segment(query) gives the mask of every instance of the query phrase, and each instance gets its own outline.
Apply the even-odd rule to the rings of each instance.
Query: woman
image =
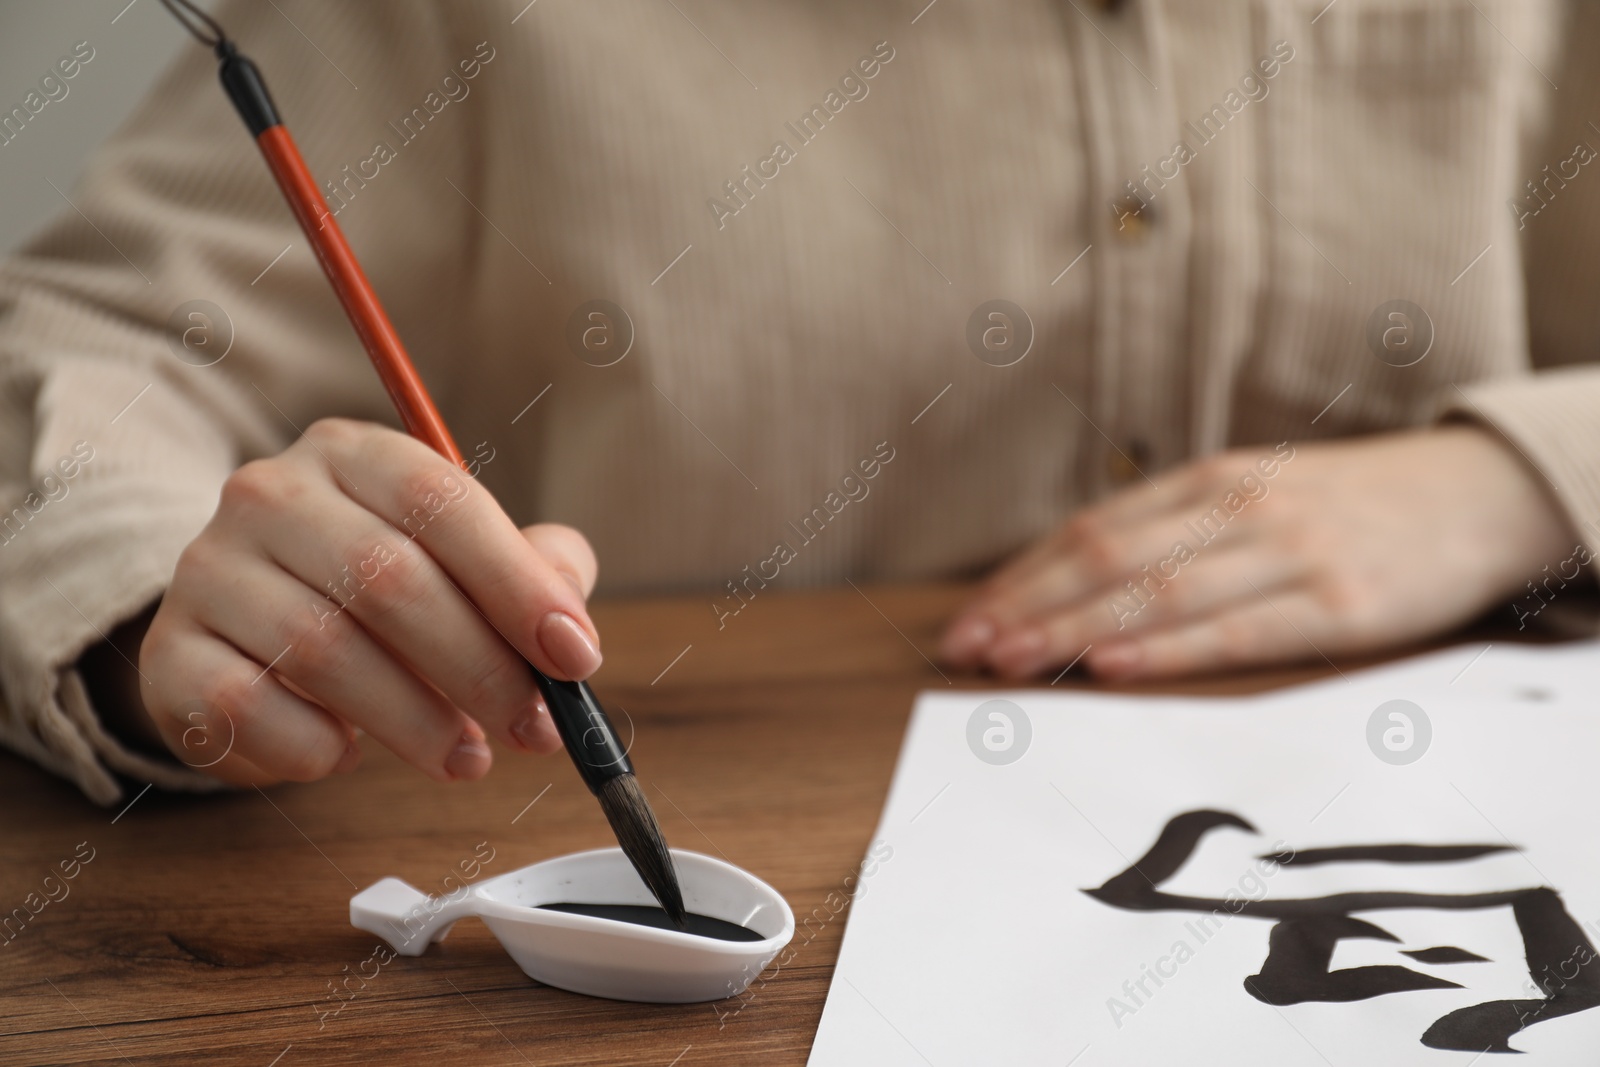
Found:
[[[199,48],[187,53],[98,157],[65,210],[0,273],[3,497],[15,504],[0,551],[0,648],[8,744],[111,803],[117,771],[174,788],[319,777],[355,766],[363,730],[440,781],[486,774],[489,733],[526,752],[558,747],[518,653],[557,677],[584,678],[600,664],[600,639],[584,607],[603,559],[610,591],[714,588],[711,610],[730,627],[760,586],[994,573],[944,637],[946,660],[1020,679],[1080,661],[1101,677],[1147,677],[1371,650],[1444,632],[1491,609],[1541,623],[1579,603],[1600,514],[1600,318],[1591,310],[1600,185],[1588,177],[1596,78],[1557,47],[1591,38],[1595,13],[1550,2],[1126,3],[697,5],[413,3],[222,5],[216,15],[254,58],[456,435],[474,457],[465,475],[398,433],[384,395]],[[237,738],[220,763],[191,749],[224,715]]]

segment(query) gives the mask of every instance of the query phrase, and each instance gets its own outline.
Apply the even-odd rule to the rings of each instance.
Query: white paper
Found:
[[[1457,983],[1463,988],[1411,990],[1344,1002],[1263,1003],[1243,982],[1264,969],[1274,920],[1228,911],[1197,928],[1198,912],[1125,910],[1085,895],[1141,858],[1171,817],[1197,808],[1231,811],[1254,825],[1258,834],[1225,827],[1208,832],[1163,892],[1272,901],[1378,889],[1451,894],[1552,887],[1591,945],[1600,945],[1600,837],[1595,831],[1600,725],[1600,644],[1542,648],[1476,645],[1260,696],[1207,699],[1140,698],[1042,691],[925,694],[919,697],[871,853],[879,859],[860,883],[809,1065],[1066,1065],[1234,1063],[1339,1067],[1373,1064],[1492,1065],[1507,1056],[1428,1048],[1421,1035],[1448,1012],[1485,1002],[1545,997],[1531,981],[1521,931],[1510,906],[1448,911],[1427,907],[1352,912],[1399,940],[1339,939],[1329,968],[1393,966]],[[1600,1007],[1535,1021],[1509,1040],[1524,1065],[1593,1064],[1600,1055]],[[1381,844],[1516,844],[1521,850],[1437,863],[1342,862],[1277,865],[1255,858],[1275,850]],[[1023,708],[1033,734],[1021,759],[999,766],[978,758],[967,734],[976,707],[998,697]],[[1368,741],[1372,713],[1391,699],[1411,701],[1432,725],[1422,757],[1401,766],[1379,757]],[[1464,948],[1488,962],[1422,963],[1400,953],[1440,946]],[[1553,979],[1597,985],[1600,960],[1578,958]]]

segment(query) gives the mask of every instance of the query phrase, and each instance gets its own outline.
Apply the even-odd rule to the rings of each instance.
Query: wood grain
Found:
[[[480,878],[569,852],[614,844],[599,810],[564,757],[537,759],[499,750],[489,778],[469,785],[436,785],[369,741],[359,771],[316,784],[202,797],[146,793],[121,812],[96,809],[65,784],[12,757],[1,755],[0,917],[19,907],[29,921],[0,942],[0,1064],[273,1065],[362,1062],[508,1064],[802,1064],[816,1028],[848,910],[798,936],[793,961],[750,996],[713,1005],[641,1006],[582,997],[538,985],[521,973],[479,922],[469,920],[420,958],[403,958],[359,976],[377,941],[347,924],[349,896],[382,876],[395,875],[434,892],[485,842],[495,852]],[[594,685],[624,732],[636,726],[635,765],[672,845],[723,856],[775,885],[801,917],[844,888],[873,833],[914,696],[921,688],[990,688],[985,678],[942,675],[930,661],[940,625],[965,594],[959,587],[846,588],[813,593],[763,592],[720,629],[707,597],[602,603],[594,607],[608,657]],[[1147,688],[1139,691],[1244,692],[1330,673],[1319,666]],[[93,853],[60,898],[31,916],[24,903],[85,841]]]

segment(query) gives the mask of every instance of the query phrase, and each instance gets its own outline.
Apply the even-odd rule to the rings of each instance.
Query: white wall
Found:
[[[22,105],[24,98],[77,43],[86,41],[94,48],[94,58],[67,84],[67,96],[47,103],[11,142],[0,145],[0,256],[11,250],[44,221],[62,209],[70,210],[49,182],[69,193],[89,154],[121,122],[180,47],[199,47],[156,0],[57,0],[0,0],[0,114]]]

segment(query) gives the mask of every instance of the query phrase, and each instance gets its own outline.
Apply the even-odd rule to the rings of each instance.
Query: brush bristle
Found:
[[[673,861],[652,809],[634,775],[625,773],[604,783],[596,795],[622,849],[646,885],[675,924],[681,927],[686,923],[686,912]]]

